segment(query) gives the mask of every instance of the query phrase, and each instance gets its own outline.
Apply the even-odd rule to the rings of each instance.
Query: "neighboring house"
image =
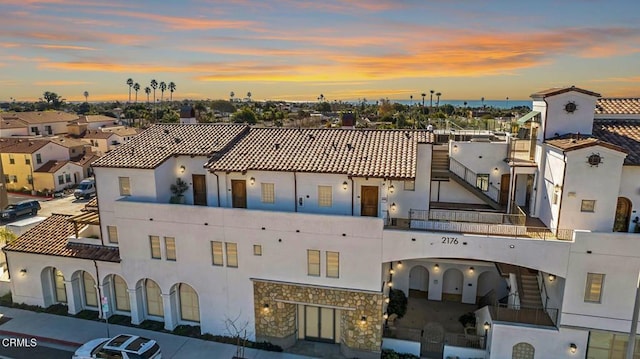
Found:
[[[82,174],[82,178],[93,177],[93,171],[90,165],[95,161],[100,158],[100,157],[95,154],[91,152],[88,152],[84,154],[76,157],[72,157],[71,160],[74,163],[82,167],[83,169]]]
[[[27,126],[27,135],[36,136],[47,136],[63,134],[67,133],[67,124],[70,122],[78,119],[78,115],[59,111],[35,111],[33,112],[22,112],[0,113],[0,117],[5,121],[17,121]]]
[[[60,191],[78,184],[84,179],[84,170],[83,166],[75,162],[68,160],[51,160],[46,163],[34,171],[34,180],[40,191],[49,193]]]
[[[132,127],[120,126],[114,126],[112,127],[103,127],[102,130],[104,132],[110,132],[114,133],[119,137],[118,142],[123,143],[130,141],[133,137],[142,132],[140,129]]]
[[[182,325],[198,326],[202,333],[226,334],[225,318],[248,323],[250,340],[267,341],[287,347],[301,340],[334,344],[346,357],[379,358],[382,347],[399,340],[431,357],[534,358],[616,357],[633,322],[640,258],[640,191],[640,122],[632,119],[594,119],[594,109],[600,94],[569,86],[533,93],[532,111],[518,120],[519,133],[478,137],[473,131],[450,135],[417,130],[284,129],[215,124],[162,124],[153,126],[94,162],[99,212],[74,216],[53,216],[6,248],[14,302],[43,306],[65,303],[71,314],[98,309],[102,295],[114,314],[129,316],[133,325],[148,320],[162,321],[167,331]],[[409,310],[422,305],[421,314],[435,309],[435,305],[473,304],[476,325],[464,333],[445,333],[445,329],[428,323],[433,319],[411,313],[388,328],[391,287],[409,296]],[[189,186],[179,199],[170,189],[179,179]]]
[[[184,124],[193,124],[198,123],[196,117],[195,109],[190,105],[186,105],[181,108],[180,113],[180,118],[179,123]]]
[[[83,115],[78,118],[78,124],[86,124],[88,130],[97,130],[103,127],[107,126],[111,126],[115,124],[118,124],[118,120],[115,118],[103,115]]]
[[[67,148],[48,139],[32,139],[0,138],[0,157],[2,161],[6,184],[9,191],[19,191],[23,190],[42,191],[51,187],[42,186],[34,180],[34,172],[45,164],[50,161],[63,161],[69,159],[69,152]]]
[[[91,152],[91,146],[85,142],[78,139],[67,137],[57,137],[49,139],[54,143],[58,144],[64,147],[68,148],[69,154],[69,158],[80,156],[87,152]]]
[[[4,209],[8,204],[8,199],[7,186],[3,168],[2,166],[2,162],[0,159],[0,209]]]
[[[121,144],[121,137],[113,132],[104,132],[100,130],[86,130],[79,139],[91,145],[91,151],[101,156],[108,152],[114,148]]]
[[[0,137],[7,138],[17,136],[28,136],[28,128],[27,124],[21,121],[12,119],[0,119]]]

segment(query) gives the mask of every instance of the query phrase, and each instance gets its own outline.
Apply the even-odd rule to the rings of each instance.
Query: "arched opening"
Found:
[[[43,292],[44,306],[47,307],[59,303],[67,303],[66,286],[64,276],[61,271],[54,267],[45,267],[41,273],[41,281]]]
[[[130,313],[131,307],[127,283],[120,275],[112,274],[105,277],[104,284],[105,295],[108,299],[113,312],[123,312]]]
[[[415,265],[417,266],[412,267],[409,274],[409,296],[413,296],[422,297],[426,298],[428,293],[429,285],[429,274],[428,270],[424,267],[420,265]]]
[[[455,268],[450,268],[445,271],[443,278],[442,295],[442,301],[448,301],[461,302],[462,300],[463,278],[463,274],[459,269]]]
[[[512,359],[534,359],[535,352],[535,348],[530,344],[528,343],[522,342],[513,346],[512,351]]]
[[[630,223],[631,215],[632,204],[630,200],[624,197],[618,197],[615,217],[613,231],[616,232],[628,232]]]
[[[175,313],[179,314],[179,320],[190,322],[200,322],[199,300],[197,292],[189,285],[184,283],[178,283],[172,287],[171,294],[172,292],[172,305],[175,309]]]
[[[150,279],[142,279],[142,285],[144,300],[145,314],[148,316],[163,318],[164,314],[161,292],[159,285],[154,281]]]
[[[487,296],[487,300],[492,303],[496,302],[499,299],[504,297],[508,295],[507,283],[500,276],[496,271],[486,271],[481,273],[478,277],[477,290],[477,303],[483,297]]]
[[[99,301],[96,282],[88,272],[81,270],[76,272],[71,276],[72,292],[74,297],[75,311],[79,311],[87,309],[90,310],[97,310]]]

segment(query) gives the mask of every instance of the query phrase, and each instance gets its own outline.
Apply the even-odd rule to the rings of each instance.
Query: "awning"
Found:
[[[521,125],[525,124],[527,122],[531,121],[535,117],[541,113],[538,111],[532,111],[530,112],[519,119],[517,121],[518,124]]]

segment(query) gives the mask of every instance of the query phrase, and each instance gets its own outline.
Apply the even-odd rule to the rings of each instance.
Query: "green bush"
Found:
[[[99,312],[92,310],[83,310],[75,315],[74,317],[81,319],[93,320],[95,321],[99,320]]]
[[[458,318],[459,322],[464,326],[462,327],[474,327],[476,324],[476,320],[475,315],[473,312],[469,312],[462,315]]]
[[[381,359],[420,359],[419,357],[411,354],[405,353],[398,353],[392,350],[386,349],[385,348],[382,352]]]
[[[387,307],[387,311],[388,315],[395,314],[399,317],[397,318],[402,318],[406,314],[407,308],[407,302],[408,302],[407,298],[402,290],[390,289],[389,294],[389,303]]]

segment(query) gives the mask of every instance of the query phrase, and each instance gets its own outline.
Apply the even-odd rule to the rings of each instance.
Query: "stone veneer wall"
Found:
[[[284,338],[295,334],[295,329],[296,304],[281,302],[285,301],[311,305],[344,308],[340,322],[342,337],[340,341],[350,348],[367,351],[380,351],[382,336],[382,320],[383,297],[382,293],[370,293],[331,288],[315,287],[264,281],[254,280],[254,303],[256,323],[256,336],[266,336],[280,338]],[[361,319],[364,315],[367,319],[363,325]],[[269,304],[269,310],[264,309],[265,304]]]

